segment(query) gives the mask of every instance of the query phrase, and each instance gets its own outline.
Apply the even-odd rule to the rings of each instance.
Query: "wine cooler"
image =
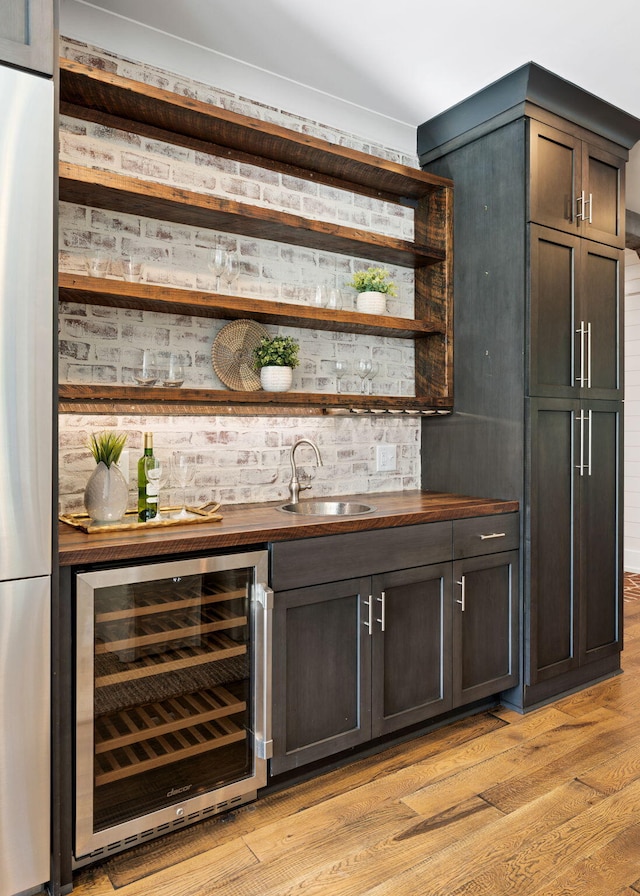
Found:
[[[271,746],[271,632],[272,594],[267,587],[267,551],[234,554],[83,571],[76,574],[76,614],[77,618],[75,834],[74,863],[76,867],[256,798],[258,788],[265,785]]]

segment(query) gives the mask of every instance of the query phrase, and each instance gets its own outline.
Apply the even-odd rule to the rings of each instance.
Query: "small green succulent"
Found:
[[[98,434],[92,434],[89,443],[89,448],[97,464],[102,462],[109,468],[113,462],[117,464],[119,460],[127,439],[127,434],[118,434],[113,432],[105,431]]]
[[[395,284],[390,279],[390,274],[388,270],[378,267],[370,267],[363,271],[358,271],[354,273],[352,278],[347,285],[354,288],[359,292],[377,292],[393,296],[397,295]]]
[[[300,345],[291,336],[279,336],[272,337],[264,337],[253,351],[254,366],[257,371],[266,366],[278,366],[295,368],[299,363],[298,354]]]

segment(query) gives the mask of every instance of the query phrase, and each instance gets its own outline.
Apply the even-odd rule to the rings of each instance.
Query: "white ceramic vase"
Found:
[[[109,467],[102,461],[97,464],[86,485],[84,496],[84,503],[88,514],[95,523],[102,523],[117,522],[123,517],[127,507],[128,499],[128,486],[123,474],[117,465],[113,464]]]
[[[293,372],[291,367],[279,366],[266,366],[260,369],[260,379],[263,390],[270,392],[284,392],[289,390],[292,384]]]
[[[381,315],[386,312],[386,306],[387,296],[383,293],[372,291],[358,293],[356,302],[357,310],[361,312]]]

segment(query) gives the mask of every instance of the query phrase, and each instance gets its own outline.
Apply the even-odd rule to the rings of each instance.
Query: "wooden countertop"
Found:
[[[413,490],[400,492],[326,497],[316,496],[318,500],[337,500],[360,501],[376,506],[376,511],[361,516],[345,517],[309,516],[303,517],[278,510],[283,501],[264,504],[247,504],[221,507],[222,520],[203,524],[109,533],[87,534],[65,523],[59,523],[59,557],[61,566],[144,558],[243,546],[335,534],[411,525],[518,511],[518,502],[463,496],[439,492]]]

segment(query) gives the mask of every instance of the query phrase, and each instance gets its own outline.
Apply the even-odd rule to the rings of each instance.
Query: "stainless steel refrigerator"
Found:
[[[51,80],[0,65],[0,849],[0,896],[37,891],[49,878],[50,834],[50,645],[52,493],[52,384],[54,109],[54,87]]]

